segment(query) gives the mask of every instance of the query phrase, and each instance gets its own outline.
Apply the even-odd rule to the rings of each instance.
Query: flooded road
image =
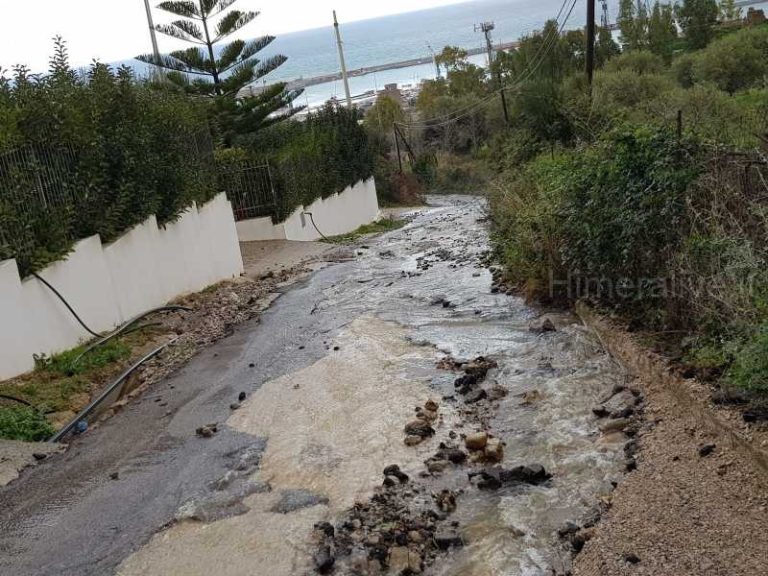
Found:
[[[488,243],[482,200],[466,197],[440,197],[404,228],[358,246],[355,260],[327,267],[282,296],[260,321],[243,324],[232,337],[208,349],[158,389],[81,440],[61,459],[32,470],[25,480],[0,493],[2,573],[30,574],[283,575],[312,573],[315,522],[336,522],[356,503],[365,502],[381,489],[383,468],[395,463],[411,477],[415,492],[455,491],[458,495],[450,520],[457,523],[465,544],[418,566],[429,574],[486,576],[547,574],[570,561],[558,544],[558,530],[591,514],[623,469],[624,434],[601,435],[591,410],[625,377],[574,317],[549,314],[558,330],[541,334],[529,329],[539,315],[516,297],[491,292],[492,276],[480,263]],[[478,430],[487,430],[505,443],[502,466],[541,463],[553,477],[547,484],[481,490],[467,479],[473,463],[428,474],[424,463],[441,445]],[[465,362],[480,355],[496,362],[483,384],[506,392],[470,407],[455,392],[456,373],[437,365],[442,358]],[[429,400],[439,403],[439,417],[433,424],[435,434],[414,447],[405,445],[403,426],[414,418],[414,409]],[[152,394],[162,394],[174,411],[168,419],[153,413]],[[212,438],[195,437],[195,427],[215,421],[219,432]],[[229,409],[241,390],[248,398],[235,410]],[[352,564],[339,561],[336,573],[350,572]],[[119,471],[119,480],[109,481],[110,472]]]

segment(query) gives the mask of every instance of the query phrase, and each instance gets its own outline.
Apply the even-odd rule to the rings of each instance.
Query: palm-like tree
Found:
[[[169,70],[166,76],[170,82],[192,94],[216,98],[224,132],[249,132],[295,114],[300,109],[292,108],[286,110],[302,92],[287,89],[284,83],[278,83],[265,88],[256,94],[245,94],[243,90],[287,61],[285,56],[278,54],[260,61],[257,54],[274,40],[275,36],[265,36],[248,41],[236,40],[220,45],[227,38],[254,20],[260,13],[234,9],[227,11],[237,0],[182,0],[161,2],[157,7],[180,18],[172,22],[155,26],[156,30],[166,35],[196,45],[189,48],[156,57],[152,55],[137,56],[138,60]]]

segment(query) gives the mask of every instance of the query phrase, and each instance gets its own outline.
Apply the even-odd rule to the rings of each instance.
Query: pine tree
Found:
[[[667,63],[671,60],[674,47],[673,44],[677,36],[677,30],[674,23],[673,8],[671,4],[661,4],[657,2],[654,4],[650,18],[648,22],[648,46],[651,52],[663,57]]]
[[[620,0],[619,11],[617,21],[620,32],[620,42],[623,50],[634,49],[634,41],[636,36],[635,27],[636,29],[635,16],[635,5],[633,0]]]
[[[225,141],[229,141],[235,133],[251,132],[293,115],[302,108],[291,108],[291,104],[302,92],[287,89],[285,83],[277,83],[258,92],[245,94],[248,87],[286,62],[286,56],[277,55],[261,60],[256,55],[274,40],[275,36],[265,36],[248,41],[236,40],[220,45],[224,40],[254,20],[260,13],[234,9],[227,11],[237,0],[182,0],[161,2],[157,7],[180,18],[168,24],[157,25],[156,29],[165,35],[196,45],[188,49],[175,51],[157,58],[153,55],[141,55],[136,58],[169,71],[166,76],[169,82],[192,94],[214,98],[218,119]]]
[[[714,28],[718,18],[719,10],[716,0],[684,0],[682,6],[678,6],[678,15],[689,46],[694,49],[699,49],[705,47],[713,38],[715,33]]]

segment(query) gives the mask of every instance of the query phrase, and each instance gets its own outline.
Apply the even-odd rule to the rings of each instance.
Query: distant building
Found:
[[[747,25],[751,26],[758,25],[762,24],[766,22],[766,18],[763,10],[750,7],[747,12],[746,21]]]
[[[385,84],[384,89],[379,92],[379,96],[384,96],[389,97],[396,101],[402,106],[404,103],[404,99],[401,91],[397,83],[391,83],[389,84]]]

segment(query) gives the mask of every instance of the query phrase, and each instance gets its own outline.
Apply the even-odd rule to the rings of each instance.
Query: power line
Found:
[[[485,98],[479,101],[444,115],[436,117],[431,119],[407,123],[396,123],[405,127],[440,127],[467,117],[473,112],[495,98],[500,92],[514,90],[520,87],[524,81],[531,77],[538,69],[562,32],[573,11],[578,0],[572,0],[571,5],[562,23],[554,31],[550,30],[533,59],[534,64],[528,67],[521,77],[517,79],[511,87],[498,88]],[[558,21],[569,0],[564,1],[555,20]],[[462,113],[458,116],[450,117],[458,113]]]

